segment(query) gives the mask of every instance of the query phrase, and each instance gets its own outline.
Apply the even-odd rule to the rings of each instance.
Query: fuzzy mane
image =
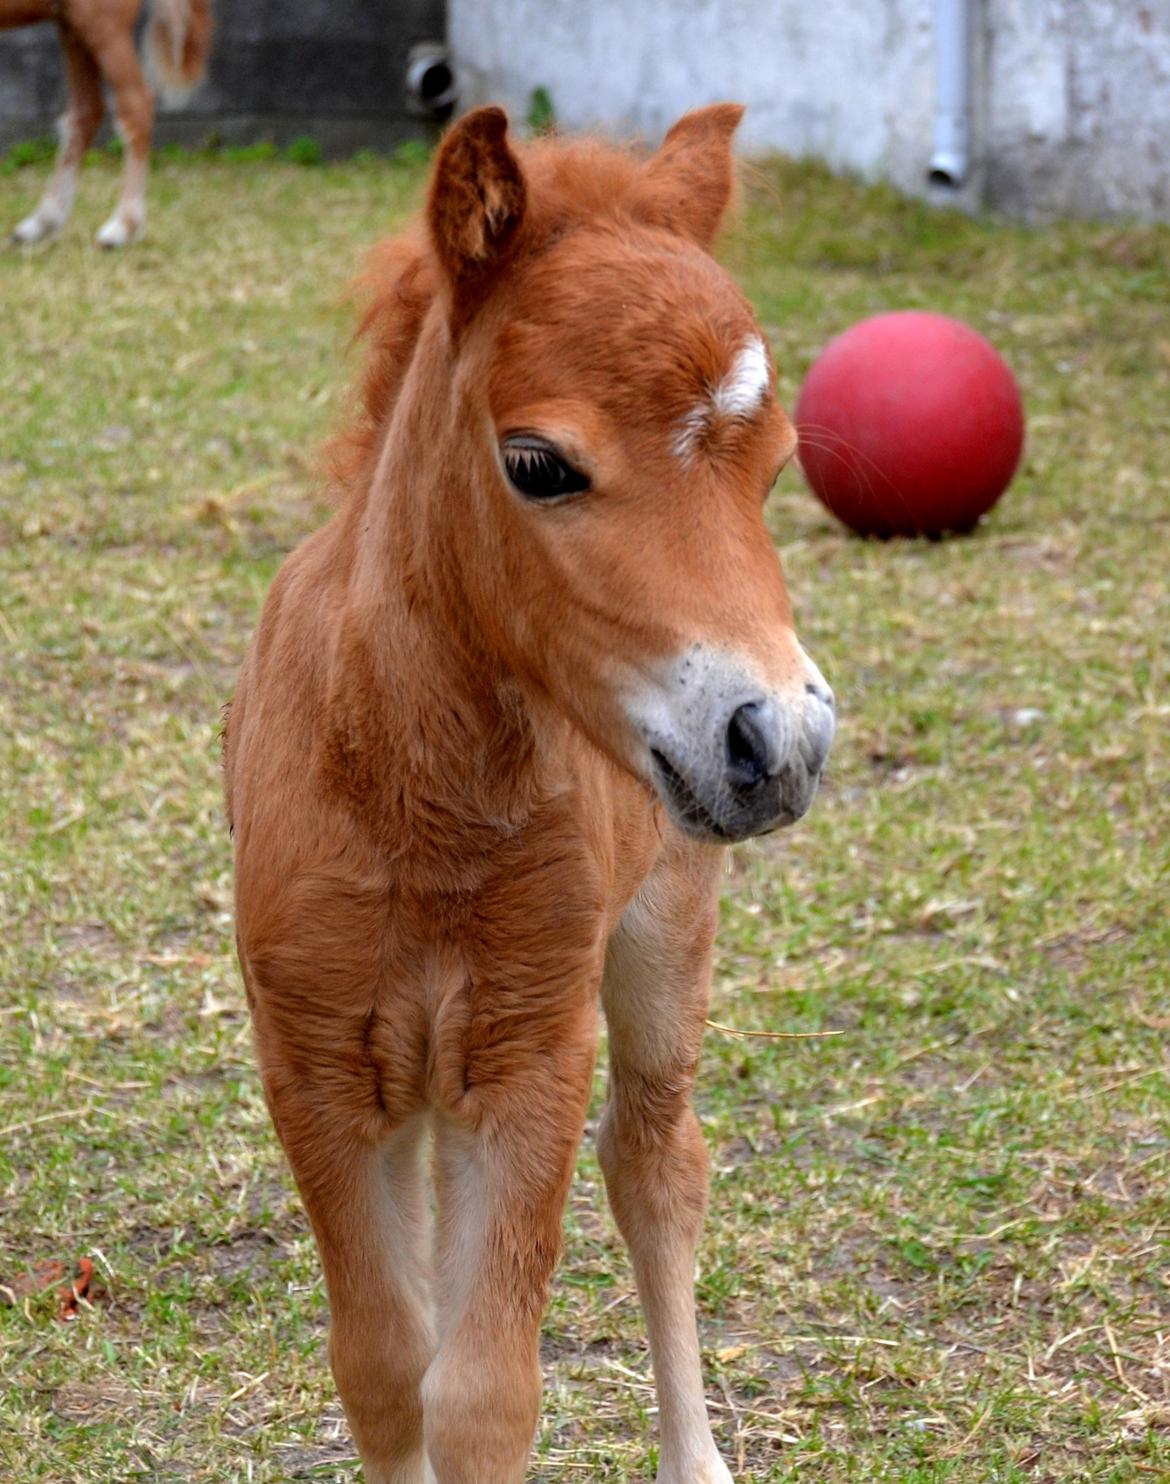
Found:
[[[383,428],[395,404],[425,318],[439,288],[437,265],[421,224],[415,223],[399,237],[382,240],[371,250],[353,288],[353,298],[364,307],[353,341],[364,343],[366,354],[357,389],[356,410],[325,446],[325,470],[332,488],[343,500],[372,477]]]
[[[365,345],[365,361],[359,376],[355,412],[325,447],[327,478],[342,500],[369,484],[384,430],[404,380],[426,316],[441,287],[440,270],[423,221],[416,221],[400,236],[382,241],[373,248],[354,286],[354,297],[363,308],[355,340]],[[654,191],[644,172],[645,151],[581,137],[570,139],[548,138],[520,145],[517,150],[527,180],[528,198],[520,255],[530,257],[584,223],[626,220],[644,225],[671,226],[672,203]]]

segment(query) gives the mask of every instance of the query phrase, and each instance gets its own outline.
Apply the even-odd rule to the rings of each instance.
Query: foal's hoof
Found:
[[[678,1469],[660,1466],[654,1484],[689,1484],[734,1484],[733,1478],[723,1460],[712,1450],[703,1457],[690,1459]]]
[[[128,245],[141,235],[141,224],[127,221],[115,214],[99,230],[95,238],[95,245],[104,249],[113,249]]]

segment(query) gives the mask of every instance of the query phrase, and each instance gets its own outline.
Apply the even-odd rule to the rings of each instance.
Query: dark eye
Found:
[[[585,491],[590,487],[588,477],[568,463],[556,448],[545,440],[533,435],[516,434],[506,439],[502,447],[504,467],[510,482],[519,493],[531,500],[551,500]]]

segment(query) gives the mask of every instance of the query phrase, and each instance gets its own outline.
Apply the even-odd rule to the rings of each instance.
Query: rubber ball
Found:
[[[884,537],[970,531],[1006,490],[1019,464],[1024,438],[1023,408],[1017,384],[1005,361],[985,338],[962,322],[940,314],[913,310],[884,313],[860,322],[830,342],[809,371],[795,409],[800,462],[810,487],[833,514],[859,534]]]

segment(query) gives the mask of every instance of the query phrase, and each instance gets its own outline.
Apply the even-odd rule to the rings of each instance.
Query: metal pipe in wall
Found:
[[[446,116],[455,102],[457,93],[457,78],[447,47],[442,42],[421,42],[412,47],[408,56],[405,84],[407,98],[413,111],[422,115],[440,119]]]
[[[969,169],[971,123],[971,80],[972,74],[971,41],[973,0],[936,0],[936,96],[932,152],[927,179],[934,185],[955,189],[963,184]]]

